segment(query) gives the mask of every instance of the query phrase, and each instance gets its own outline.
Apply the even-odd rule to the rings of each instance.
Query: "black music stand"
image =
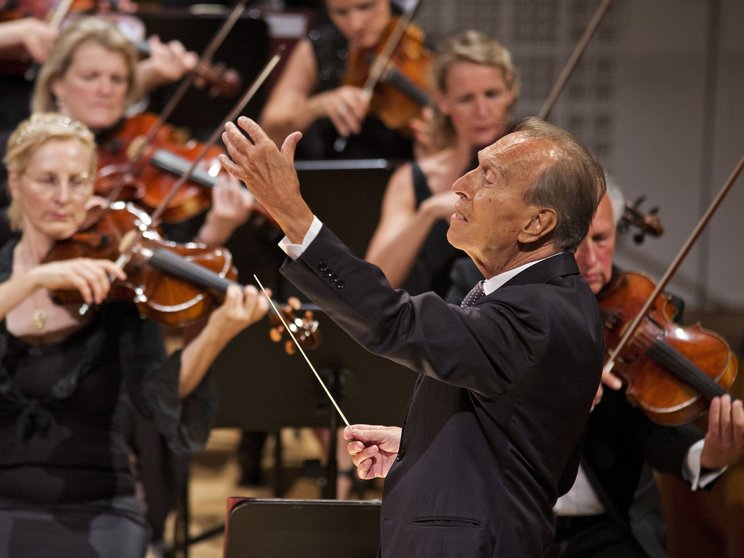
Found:
[[[313,374],[300,354],[287,355],[282,344],[269,341],[269,319],[265,319],[242,332],[225,348],[214,364],[221,401],[217,422],[219,426],[240,427],[247,430],[272,432],[285,427],[335,427],[340,419]],[[333,394],[349,421],[353,423],[388,424],[402,424],[416,377],[415,372],[369,352],[360,346],[320,310],[314,309],[314,317],[318,320],[321,339],[319,347],[305,352]]]
[[[234,338],[214,363],[220,397],[220,407],[217,426],[256,431],[274,432],[286,427],[328,427],[334,434],[340,420],[300,354],[287,355],[282,345],[268,341],[269,319],[265,319]],[[351,423],[402,424],[416,377],[415,373],[363,349],[328,318],[317,312],[322,338],[318,349],[308,352],[308,356],[331,390]],[[297,161],[296,165],[303,195],[320,219],[345,241],[356,255],[363,257],[370,239],[378,223],[381,203],[388,180],[395,165],[383,159],[368,160]],[[222,525],[193,537],[189,533],[188,486],[182,495],[174,547],[187,553],[188,546],[222,532]],[[336,436],[331,434],[328,452],[325,497],[331,497],[336,488]],[[275,298],[285,299],[291,294],[300,294],[286,281],[275,293]],[[281,494],[281,476],[278,470],[274,480],[274,494]],[[281,463],[281,456],[277,453],[276,462]]]
[[[300,354],[287,355],[283,343],[274,343],[269,340],[270,323],[267,317],[235,336],[213,364],[220,396],[220,408],[216,426],[271,432],[287,427],[328,427],[331,433],[327,459],[325,498],[335,498],[336,462],[336,430],[340,423],[338,415]],[[357,344],[352,338],[316,307],[312,307],[320,326],[321,343],[317,349],[305,351],[351,423],[402,425],[416,378],[416,372],[371,353]],[[175,551],[187,555],[188,546],[221,533],[224,526],[219,525],[193,537],[189,533],[190,516],[187,485],[182,496],[181,523],[176,530]]]
[[[329,556],[336,558],[373,558],[378,554],[379,538],[380,501],[283,500],[279,499],[249,499],[235,498],[228,502],[227,522],[224,558],[325,558]]]
[[[321,221],[332,229],[357,256],[363,258],[370,240],[378,224],[381,205],[386,186],[395,165],[386,159],[363,159],[361,160],[315,161],[299,161],[295,163],[303,197]]]

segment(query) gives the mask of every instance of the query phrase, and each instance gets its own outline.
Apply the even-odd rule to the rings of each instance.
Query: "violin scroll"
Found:
[[[633,239],[636,244],[641,244],[644,240],[646,234],[656,237],[660,237],[664,230],[658,213],[660,208],[657,205],[644,214],[640,207],[646,199],[645,194],[636,199],[633,203],[626,202],[623,213],[617,225],[619,233],[624,234],[634,227],[635,231]]]
[[[299,300],[295,297],[290,297],[285,305],[278,307],[279,310],[292,335],[303,348],[314,349],[320,344],[320,333],[318,327],[318,321],[314,319],[312,311],[306,310],[301,318],[295,313],[300,311],[302,306]],[[272,326],[269,333],[271,340],[278,343],[282,341],[286,329],[280,318],[275,314],[271,314],[269,319]],[[284,344],[285,352],[289,355],[295,354],[296,349],[294,343],[291,339],[285,339]]]

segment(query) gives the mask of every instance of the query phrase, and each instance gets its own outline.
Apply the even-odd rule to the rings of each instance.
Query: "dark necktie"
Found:
[[[485,295],[483,285],[484,281],[482,280],[475,285],[465,297],[462,301],[460,305],[462,307],[468,307],[473,305]]]

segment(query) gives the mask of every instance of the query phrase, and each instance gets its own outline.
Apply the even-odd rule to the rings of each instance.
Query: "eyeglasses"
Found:
[[[26,175],[38,192],[44,195],[51,195],[59,191],[63,184],[67,185],[68,192],[70,196],[78,198],[84,197],[92,193],[92,187],[93,181],[90,173],[82,173],[64,178],[52,173],[48,173],[37,177]]]

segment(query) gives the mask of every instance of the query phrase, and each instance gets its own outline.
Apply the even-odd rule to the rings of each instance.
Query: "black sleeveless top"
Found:
[[[322,118],[313,123],[304,134],[303,140],[298,144],[297,159],[363,159],[370,158],[403,159],[412,159],[412,140],[397,131],[388,129],[377,117],[370,115],[363,123],[361,133],[348,138],[345,148],[339,153],[334,148],[334,144],[339,136],[329,118]],[[348,53],[346,40],[332,24],[327,23],[309,33],[318,70],[318,83],[312,94],[316,94],[336,88],[342,84]]]
[[[413,295],[429,291],[433,291],[442,297],[446,295],[451,284],[450,275],[450,270],[454,261],[459,257],[467,257],[465,253],[453,247],[447,239],[447,232],[450,224],[444,220],[439,220],[433,225],[418,254],[411,270],[402,287],[406,291]],[[423,201],[432,196],[427,179],[417,162],[412,162],[412,170],[416,207],[417,209]]]

